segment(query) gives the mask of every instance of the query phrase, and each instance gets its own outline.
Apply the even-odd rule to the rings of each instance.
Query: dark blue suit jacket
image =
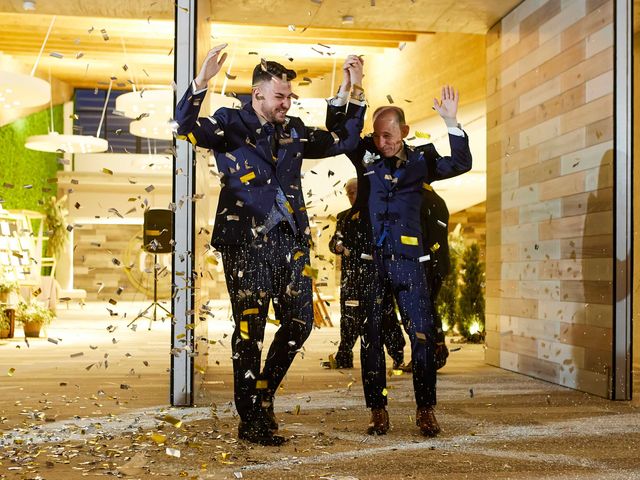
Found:
[[[405,144],[404,149],[407,159],[393,173],[388,163],[377,149],[371,135],[363,137],[355,150],[346,153],[356,168],[358,179],[358,194],[353,208],[363,211],[368,210],[371,224],[373,244],[380,244],[386,227],[387,233],[384,241],[389,242],[393,254],[415,259],[431,253],[424,244],[421,223],[421,206],[423,202],[423,190],[433,181],[454,177],[470,170],[472,165],[472,159],[467,136],[462,137],[450,134],[451,156],[440,156],[432,143],[411,148]],[[329,106],[327,116],[327,125],[331,126],[340,122],[344,114],[339,108]]]
[[[252,240],[261,234],[261,228],[274,204],[278,185],[282,189],[288,201],[288,206],[295,219],[299,233],[309,240],[309,224],[301,184],[301,165],[303,158],[321,158],[337,155],[356,148],[363,125],[365,107],[349,103],[342,121],[336,122],[332,132],[306,127],[298,117],[287,117],[287,123],[280,128],[280,144],[277,161],[273,159],[270,143],[251,104],[247,104],[241,109],[220,108],[210,117],[197,117],[206,92],[194,95],[190,87],[178,104],[176,109],[177,133],[185,136],[195,145],[213,150],[222,183],[215,223],[211,242],[213,246],[242,244]]]

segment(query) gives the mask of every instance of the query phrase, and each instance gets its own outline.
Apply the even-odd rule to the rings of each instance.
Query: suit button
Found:
[[[393,196],[393,192],[388,192],[387,196],[388,198],[392,198]]]

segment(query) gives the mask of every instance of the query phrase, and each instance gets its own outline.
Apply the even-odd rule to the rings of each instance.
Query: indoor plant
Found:
[[[0,338],[9,338],[10,334],[11,325],[9,315],[5,312],[4,308],[0,308]]]
[[[12,281],[8,280],[3,277],[0,277],[0,304],[7,304],[9,299],[9,295],[13,292],[18,291],[20,285],[16,281]]]
[[[37,337],[40,335],[40,331],[43,325],[47,325],[54,319],[54,314],[45,306],[35,300],[31,300],[29,303],[22,301],[19,302],[16,310],[16,320],[22,324],[23,326],[25,337]]]

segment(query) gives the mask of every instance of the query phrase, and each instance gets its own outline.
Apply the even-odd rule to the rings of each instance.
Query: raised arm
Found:
[[[437,111],[444,121],[447,127],[449,134],[449,139],[451,150],[451,155],[442,157],[438,154],[433,145],[429,145],[424,154],[430,153],[435,158],[435,162],[431,166],[429,174],[430,180],[439,180],[453,177],[471,170],[472,166],[472,157],[469,146],[469,141],[468,137],[459,124],[457,119],[457,115],[459,100],[459,92],[455,91],[453,87],[449,85],[442,87],[441,97],[440,100],[434,98],[434,104],[433,108]]]
[[[329,100],[325,124],[330,133],[319,130],[312,132],[314,139],[310,141],[305,149],[305,158],[320,158],[337,155],[343,153],[348,154],[357,148],[364,123],[364,115],[366,108],[364,93],[362,86],[363,70],[363,60],[356,55],[349,55],[343,65],[343,81],[336,97]]]
[[[227,44],[221,44],[210,50],[205,59],[198,74],[177,105],[175,119],[178,124],[177,132],[178,136],[187,139],[195,145],[210,148],[221,148],[224,144],[224,126],[221,119],[215,116],[209,117],[198,117],[202,103],[206,94],[208,82],[219,72],[227,56],[226,52],[220,55]]]

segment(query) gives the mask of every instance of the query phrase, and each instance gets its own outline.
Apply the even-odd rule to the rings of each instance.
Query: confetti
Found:
[[[158,419],[172,425],[176,428],[180,428],[182,425],[182,420],[179,419],[170,415],[166,415],[161,417]]]
[[[394,101],[391,95],[387,94],[389,95],[386,95],[386,97],[389,103],[392,104],[394,103]]]
[[[114,173],[113,171],[107,168],[102,168],[102,173],[109,175],[113,175]]]
[[[56,58],[61,59],[65,56],[64,55],[58,52],[52,52],[51,51],[50,56]]]
[[[429,133],[418,131],[416,131],[414,135],[418,138],[428,139],[432,137],[431,136]]]
[[[166,454],[174,457],[179,458],[181,457],[181,453],[179,449],[178,449],[167,447],[166,450]]]
[[[107,29],[101,29],[101,33],[104,41],[108,41],[109,40],[109,36],[106,30]],[[92,28],[93,30],[93,27]]]
[[[11,369],[10,367],[7,373],[8,376],[12,377],[14,374],[16,370],[16,369],[12,367]]]
[[[159,445],[163,444],[166,442],[167,436],[163,434],[159,433],[152,433],[150,439]]]

